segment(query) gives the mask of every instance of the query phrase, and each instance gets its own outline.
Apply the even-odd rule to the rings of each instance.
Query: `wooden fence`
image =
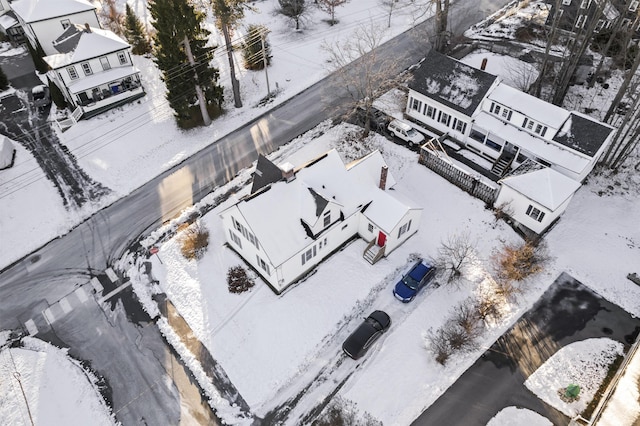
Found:
[[[441,158],[428,148],[423,146],[420,151],[419,163],[423,164],[449,181],[473,196],[480,199],[492,207],[498,193],[498,188],[493,187],[483,182],[480,178],[453,164]]]

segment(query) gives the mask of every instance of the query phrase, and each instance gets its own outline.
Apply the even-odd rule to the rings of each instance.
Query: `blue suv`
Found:
[[[423,260],[419,260],[402,278],[394,287],[393,293],[396,298],[404,303],[407,303],[413,300],[419,291],[431,281],[435,274],[436,268],[430,265]]]

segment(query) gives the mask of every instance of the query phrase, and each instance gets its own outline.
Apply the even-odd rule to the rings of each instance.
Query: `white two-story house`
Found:
[[[50,80],[58,86],[72,109],[79,109],[82,117],[87,118],[124,103],[137,99],[145,94],[140,77],[140,71],[133,65],[129,44],[110,31],[72,24],[51,44],[58,53],[43,58],[51,69],[47,74]]]
[[[419,229],[422,209],[388,191],[395,183],[380,153],[376,151],[359,160],[345,166],[336,151],[332,150],[296,169],[290,164],[276,166],[263,156],[259,157],[255,172],[252,193],[221,213],[222,221],[228,245],[256,270],[276,293],[280,293],[290,285],[305,276],[323,260],[351,240],[359,236],[370,243],[362,257],[371,263],[390,253]]]
[[[488,161],[491,166],[488,170],[501,186],[495,205],[508,203],[517,207],[511,217],[537,233],[543,232],[558,218],[581,183],[591,171],[613,137],[613,128],[576,111],[569,111],[522,92],[504,83],[497,77],[436,52],[432,51],[414,72],[414,78],[409,87],[406,116],[437,133],[446,133],[461,146]]]
[[[21,0],[12,2],[11,6],[23,29],[27,40],[35,50],[39,46],[47,56],[58,53],[53,45],[53,41],[57,39],[63,31],[67,29],[71,24],[87,24],[92,27],[101,28],[95,8],[89,1],[83,0]]]

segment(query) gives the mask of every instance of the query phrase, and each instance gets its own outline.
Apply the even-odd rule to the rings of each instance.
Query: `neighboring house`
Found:
[[[516,221],[537,234],[544,232],[550,225],[554,223],[565,210],[574,194],[581,187],[580,183],[561,174],[532,160],[527,160],[509,176],[500,180],[500,190],[494,205],[498,206],[506,212]]]
[[[439,133],[445,133],[463,147],[490,162],[489,174],[502,185],[496,203],[510,199],[515,210],[512,217],[521,224],[539,234],[545,230],[565,209],[572,195],[591,171],[613,137],[613,128],[578,112],[565,110],[508,86],[497,77],[432,51],[418,69],[414,69],[414,78],[409,87],[406,115],[422,125]],[[550,203],[544,199],[538,199],[513,182],[529,182],[542,179],[545,185],[559,185],[557,191],[567,197],[560,203]],[[521,165],[533,162],[550,169],[543,173],[529,171],[525,174],[519,169],[520,178],[513,176]],[[569,184],[558,176],[567,177],[576,184]],[[566,188],[575,188],[570,196],[566,194]],[[538,215],[537,211],[543,212],[544,220]],[[529,220],[532,215],[536,217],[535,223]]]
[[[91,27],[100,28],[95,6],[85,0],[20,0],[10,4],[24,31],[26,38],[33,48],[41,47],[45,55],[52,55],[58,53],[52,44],[63,31],[73,24],[87,24]]]
[[[141,97],[145,93],[140,80],[140,73],[132,63],[129,44],[110,31],[72,24],[51,44],[59,53],[43,58],[51,69],[47,74],[50,80],[58,86],[72,109],[79,108],[84,118],[90,117],[106,110]]]
[[[616,20],[621,19],[623,28],[632,27],[635,33],[636,39],[640,34],[640,16],[637,11],[640,11],[640,0],[560,0],[559,9],[559,21],[558,28],[566,31],[578,33],[583,29],[589,28],[592,22],[596,32],[610,29],[615,26]],[[555,2],[548,2],[550,8],[545,25],[551,27],[555,16]],[[602,13],[597,12],[602,8]]]
[[[346,166],[334,149],[296,169],[287,163],[277,167],[263,156],[259,157],[255,172],[252,193],[221,213],[227,243],[256,270],[276,293],[280,293],[290,285],[306,275],[323,260],[352,239],[358,236],[370,242],[364,256],[371,264],[390,253],[418,230],[422,211],[410,202],[401,199],[387,191],[395,182],[380,153],[376,151]]]
[[[0,0],[0,32],[6,36],[10,42],[14,44],[22,42],[24,39],[24,31],[11,7],[11,5],[8,0]]]

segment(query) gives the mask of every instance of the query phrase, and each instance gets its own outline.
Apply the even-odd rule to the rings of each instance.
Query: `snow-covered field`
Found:
[[[437,397],[479,356],[479,352],[454,357],[446,367],[436,364],[424,344],[423,332],[440,325],[453,305],[484,286],[489,257],[495,246],[518,239],[510,228],[498,222],[483,205],[417,163],[415,154],[379,138],[372,144],[380,148],[398,182],[397,190],[425,207],[420,231],[382,262],[372,266],[362,259],[363,242],[356,241],[323,263],[312,277],[278,297],[260,282],[249,292],[238,296],[227,293],[225,276],[228,267],[243,262],[224,246],[217,214],[222,205],[203,219],[211,234],[211,247],[202,262],[192,264],[181,259],[173,240],[161,246],[162,266],[154,255],[154,274],[198,336],[220,363],[257,415],[262,415],[297,392],[302,381],[329,365],[334,376],[346,378],[355,363],[348,359],[337,365],[342,340],[372,309],[386,309],[395,323],[337,394],[386,424],[407,424]],[[177,129],[164,98],[164,87],[150,59],[135,57],[135,63],[142,70],[147,96],[140,101],[79,123],[61,136],[87,173],[113,190],[113,197],[123,196],[172,165],[319,80],[328,73],[319,45],[336,37],[346,37],[360,24],[375,18],[387,25],[376,0],[351,1],[337,11],[340,24],[329,29],[321,12],[312,11],[302,32],[294,32],[286,18],[272,13],[276,0],[254,3],[261,12],[248,14],[247,23],[268,23],[274,59],[268,73],[273,86],[277,81],[281,93],[268,108],[254,106],[266,93],[263,73],[240,72],[245,107],[236,110],[228,102],[226,115],[208,127],[184,132]],[[530,283],[529,290],[501,323],[494,325],[483,337],[482,345],[489,345],[532,304],[563,270],[634,315],[640,317],[640,288],[625,278],[640,257],[640,229],[636,212],[640,211],[637,178],[627,175],[627,191],[608,191],[599,195],[607,184],[604,178],[594,178],[578,192],[559,224],[546,236],[553,263]],[[66,212],[52,186],[40,176],[35,161],[22,149],[16,159],[19,169],[0,172],[1,268],[65,231],[113,198],[82,212]],[[478,264],[468,283],[459,289],[440,288],[427,290],[413,304],[403,305],[391,298],[391,286],[412,253],[434,256],[442,238],[467,231],[477,243]],[[297,164],[337,144],[346,128],[329,129],[322,138],[304,137],[273,155]],[[413,23],[412,1],[401,0],[388,38]],[[545,424],[544,420],[515,409],[499,413],[493,424],[511,424],[518,418],[529,424]],[[38,177],[18,191],[10,191],[19,175]],[[232,417],[238,415],[210,392],[212,404]],[[222,84],[229,86],[224,56],[218,55]],[[398,359],[415,374],[400,376],[393,370]],[[489,66],[510,60],[491,54]],[[575,89],[583,98],[599,100],[582,88]],[[314,401],[304,400],[300,410],[309,409]],[[7,402],[20,396],[10,391]],[[246,180],[249,171],[243,171],[239,179]],[[403,396],[415,395],[410,402]]]

